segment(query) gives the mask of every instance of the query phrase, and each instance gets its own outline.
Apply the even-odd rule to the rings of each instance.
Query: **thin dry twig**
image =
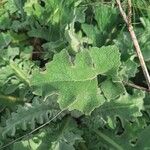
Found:
[[[132,25],[132,18],[131,20],[132,16],[132,5],[131,0],[128,0],[128,24],[131,25]]]
[[[123,81],[123,85],[124,84],[130,87],[140,90],[150,93],[150,90],[144,87],[142,87],[133,83],[128,83],[130,82]]]
[[[119,8],[119,10],[124,20],[128,27],[129,32],[135,48],[136,52],[140,62],[141,68],[142,66],[143,73],[145,77],[149,90],[150,90],[150,76],[144,60],[144,58],[141,51],[136,35],[133,29],[132,22],[131,23],[132,9],[131,10],[132,6],[131,0],[128,0],[128,15],[129,15],[128,17],[122,7],[120,0],[116,0],[116,2]]]

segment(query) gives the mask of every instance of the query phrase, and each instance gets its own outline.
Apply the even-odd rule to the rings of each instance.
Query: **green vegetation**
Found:
[[[143,150],[150,149],[150,93],[131,39],[127,28],[116,4],[115,0],[12,0],[0,0],[0,134],[0,149],[11,150],[110,150],[128,150],[132,149],[139,150]],[[150,2],[145,0],[132,0],[132,7],[133,13],[132,20],[133,26],[139,42],[147,68],[150,70]],[[125,11],[128,6],[126,0],[121,3]]]

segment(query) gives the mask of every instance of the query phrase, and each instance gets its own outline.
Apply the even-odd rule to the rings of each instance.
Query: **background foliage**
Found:
[[[49,150],[85,150],[116,149],[121,150],[132,149],[141,150],[150,148],[150,144],[149,140],[150,134],[150,110],[149,93],[144,91],[135,89],[124,83],[132,83],[147,88],[147,86],[137,57],[134,50],[133,45],[126,27],[119,13],[114,0],[76,0],[0,0],[0,134],[0,149],[7,145],[4,149],[13,150],[40,150],[44,149]],[[150,71],[150,49],[149,45],[150,31],[150,1],[146,1],[133,0],[133,25],[137,35],[146,64]],[[127,9],[126,0],[122,2],[124,9]],[[50,121],[50,123],[37,130],[37,128]],[[10,145],[6,144],[13,143]]]

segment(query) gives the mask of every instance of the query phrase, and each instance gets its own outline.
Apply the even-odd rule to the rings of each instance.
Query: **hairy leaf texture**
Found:
[[[95,108],[101,105],[105,102],[105,99],[98,87],[97,76],[98,74],[106,75],[112,73],[117,72],[118,68],[120,64],[120,55],[118,49],[114,46],[110,46],[106,47],[99,48],[93,47],[88,50],[86,49],[76,54],[74,62],[71,58],[66,50],[61,51],[60,53],[55,55],[52,61],[46,65],[46,69],[43,73],[38,71],[34,73],[32,78],[31,83],[34,89],[34,93],[38,95],[48,95],[55,92],[58,96],[58,102],[61,109],[67,109],[72,110],[76,109],[86,114],[90,114]]]

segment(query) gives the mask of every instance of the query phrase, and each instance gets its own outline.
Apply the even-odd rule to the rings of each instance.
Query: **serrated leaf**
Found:
[[[84,133],[83,138],[85,138],[86,142],[86,144],[89,150],[95,149],[98,150],[103,147],[107,148],[105,149],[110,149],[117,150],[115,149],[122,150],[120,149],[125,150],[127,149],[132,150],[142,150],[147,147],[149,147],[149,141],[147,140],[149,136],[147,133],[148,133],[149,127],[146,128],[144,132],[142,131],[145,127],[146,125],[147,127],[146,122],[142,122],[144,121],[144,117],[138,117],[131,121],[129,120],[124,121],[124,124],[123,124],[117,119],[116,125],[115,128],[112,129],[106,125],[105,126],[99,123],[101,118],[96,118],[96,115],[94,115],[93,118],[93,120],[95,116],[95,121],[92,123],[88,122],[84,122],[84,124],[88,127],[84,129]],[[91,119],[89,118],[86,120],[88,121]],[[94,125],[97,124],[96,126]]]
[[[75,150],[75,148],[74,146],[76,141],[82,141],[81,132],[77,127],[76,122],[73,120],[69,118],[68,120],[68,118],[66,119],[60,123],[56,123],[52,125],[49,126],[49,129],[44,130],[41,132],[28,139],[23,140],[19,142],[14,143],[13,148],[13,150],[19,150],[24,148],[27,150],[31,150],[29,149],[36,150],[44,150],[42,149],[51,150]]]
[[[132,95],[130,95],[127,93],[124,95],[120,95],[120,97],[116,99],[106,102],[101,106],[93,111],[93,112],[90,117],[85,118],[85,124],[88,124],[92,129],[93,127],[96,129],[102,127],[107,124],[110,126],[108,127],[115,128],[116,126],[116,118],[118,118],[119,117],[122,122],[135,119],[137,117],[143,116],[142,115],[141,110],[143,110],[143,100],[145,95],[143,92],[135,91],[136,92]]]
[[[100,111],[99,113],[105,118],[110,118],[115,119],[117,116],[121,118],[121,119],[125,119],[129,120],[133,118],[134,117],[142,116],[141,110],[143,110],[143,100],[145,96],[145,94],[143,92],[139,91],[134,91],[136,92],[132,95],[130,95],[127,93],[123,95],[122,95],[117,99],[112,100],[109,102],[104,103],[99,110]]]
[[[6,125],[3,130],[2,135],[4,136],[7,134],[11,134],[9,135],[14,136],[16,132],[17,129],[20,129],[27,130],[28,126],[29,127],[34,130],[36,123],[42,123],[49,120],[49,118],[52,118],[60,111],[56,104],[55,104],[51,98],[47,98],[46,101],[43,101],[37,98],[35,98],[32,104],[28,103],[25,104],[25,106],[19,106],[17,110],[17,112],[11,114],[11,117],[6,121]],[[60,115],[62,116],[65,114],[63,113]],[[56,96],[52,97],[55,98],[55,97]],[[58,119],[60,117],[59,115]]]

